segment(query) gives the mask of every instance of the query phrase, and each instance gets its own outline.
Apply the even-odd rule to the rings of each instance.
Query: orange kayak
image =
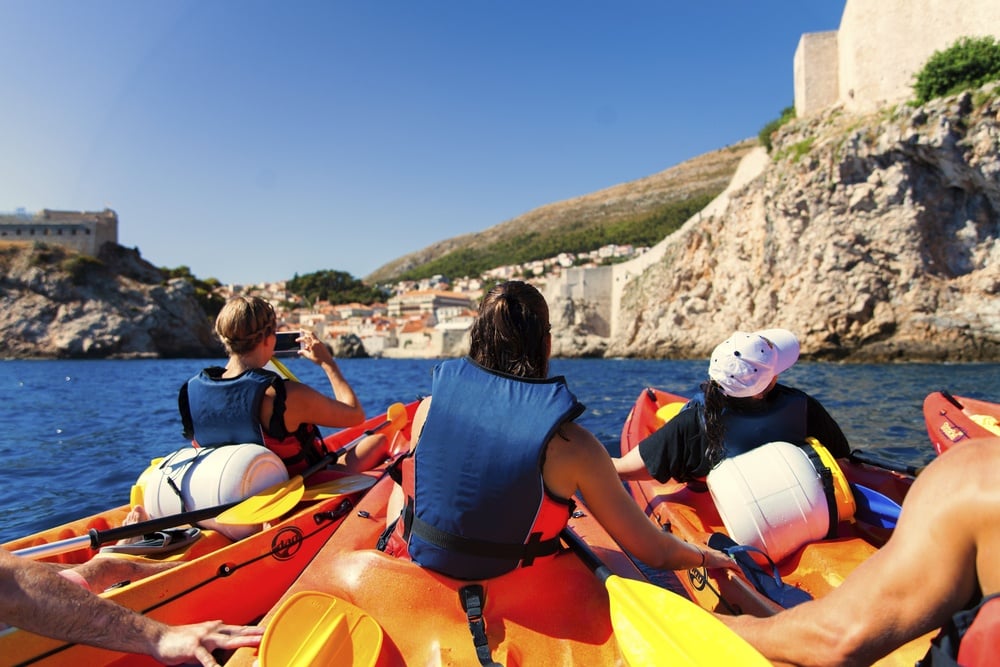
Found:
[[[955,396],[944,390],[930,393],[925,399],[923,405],[923,412],[927,429],[931,442],[939,455],[954,445],[975,439],[1000,437],[1000,404],[961,396]]]
[[[177,566],[101,593],[105,597],[166,623],[183,624],[218,618],[233,624],[252,624],[268,611],[341,525],[375,481],[383,475],[386,464],[365,473],[369,483],[344,485],[345,493],[309,494],[309,479],[303,497],[288,513],[270,522],[270,527],[235,541],[212,529],[203,529],[197,539],[183,549],[160,555],[107,554],[100,556],[141,561],[176,561]],[[157,664],[149,658],[58,641],[13,628],[0,629],[0,661],[3,665],[88,666]],[[92,529],[103,531],[120,527],[129,507],[125,505],[3,544],[9,552],[29,548],[42,549],[78,539]],[[360,425],[335,433],[324,440],[332,452],[386,421],[386,415],[379,415]],[[35,560],[74,564],[86,562],[99,552],[89,545]],[[396,440],[408,447],[409,429],[407,425]],[[411,419],[418,402],[405,406]]]
[[[776,563],[781,581],[786,585],[806,592],[814,598],[819,598],[838,586],[850,572],[879,548],[891,534],[891,527],[859,511],[853,519],[838,523],[836,538],[810,541]],[[662,483],[651,480],[627,482],[633,497],[652,520],[687,541],[707,543],[714,533],[727,534],[727,530],[711,494],[701,485],[699,489],[673,480]],[[695,600],[703,608],[720,613],[766,615],[777,613],[783,608],[752,583],[749,577],[731,571],[708,573],[704,570],[691,570],[688,575]],[[625,455],[659,427],[686,402],[686,398],[653,388],[647,388],[639,395],[624,424],[621,436],[621,454]],[[912,477],[872,465],[842,459],[837,461],[852,489],[859,485],[897,509],[913,481]],[[930,634],[904,646],[878,664],[911,665],[927,651]],[[766,572],[771,566],[756,558]]]
[[[461,602],[459,591],[468,584],[481,584],[485,593],[481,614],[485,627],[485,645],[492,660],[508,666],[626,665],[611,622],[608,590],[572,550],[489,580],[474,582],[455,580],[373,549],[385,525],[386,505],[394,483],[388,477],[372,488],[280,600],[262,619],[267,633],[260,649],[239,649],[227,663],[227,667],[249,667],[264,654],[262,666],[284,664],[329,664],[397,666],[480,665],[469,617]],[[646,582],[646,578],[582,505],[570,525],[612,572],[624,578]],[[336,661],[322,651],[293,661],[288,652],[325,641],[349,647],[349,655]],[[288,609],[300,602],[309,610],[296,620]],[[338,619],[344,620],[342,636],[334,641],[333,635]]]

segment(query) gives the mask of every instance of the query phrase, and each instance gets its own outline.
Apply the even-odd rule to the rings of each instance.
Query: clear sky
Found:
[[[655,0],[0,0],[0,211],[53,209],[118,211],[120,242],[160,267],[188,266],[196,276],[237,284],[279,280],[318,270],[342,270],[360,278],[398,257],[452,236],[483,230],[538,207],[653,174],[699,155],[753,136],[793,101],[793,55],[802,33],[837,30],[845,0],[687,1]]]

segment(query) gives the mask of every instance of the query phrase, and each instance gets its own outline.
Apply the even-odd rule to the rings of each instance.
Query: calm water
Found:
[[[0,361],[0,534],[2,542],[127,502],[131,485],[152,459],[185,446],[176,406],[177,388],[206,363],[202,360],[139,360],[131,361]],[[854,447],[878,451],[901,462],[923,464],[933,457],[920,409],[927,393],[943,388],[964,396],[1000,402],[1000,364],[839,365],[801,362],[782,376],[785,382],[814,394],[838,421]],[[655,386],[681,394],[691,394],[708,370],[705,361],[553,360],[552,372],[566,376],[574,392],[589,408],[580,421],[616,454],[620,429],[630,407],[644,386]],[[340,360],[341,366],[371,415],[395,401],[407,402],[429,392],[432,360]],[[315,386],[328,386],[321,372],[309,362],[293,359],[287,364],[294,374]]]

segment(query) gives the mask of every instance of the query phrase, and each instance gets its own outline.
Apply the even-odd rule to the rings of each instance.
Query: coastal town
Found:
[[[394,358],[432,358],[456,356],[467,346],[467,334],[486,286],[502,280],[521,279],[531,283],[544,292],[547,283],[570,269],[588,269],[628,260],[643,255],[649,248],[626,245],[607,245],[593,251],[580,253],[561,253],[553,258],[494,268],[477,277],[464,277],[452,280],[440,275],[417,281],[402,281],[384,287],[391,296],[383,303],[363,304],[359,303],[333,304],[326,300],[307,305],[303,298],[286,290],[286,281],[253,285],[230,285],[217,288],[217,294],[225,299],[236,294],[256,295],[268,300],[276,309],[281,331],[310,330],[327,342],[355,340],[363,346],[363,356]]]

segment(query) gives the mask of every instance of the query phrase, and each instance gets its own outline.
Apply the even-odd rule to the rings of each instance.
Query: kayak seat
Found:
[[[533,664],[572,665],[571,644],[580,642],[606,648],[608,660],[602,664],[620,664],[620,654],[611,629],[607,590],[576,556],[567,552],[547,561],[480,582],[486,597],[482,609],[491,658],[509,667],[530,660]],[[402,655],[418,656],[412,664],[479,664],[466,612],[462,608],[459,591],[473,582],[450,578],[374,549],[343,552],[330,559],[324,566],[323,591],[346,600],[371,615],[385,631],[387,645],[396,646]],[[572,640],[567,642],[551,642],[552,637]],[[550,655],[537,655],[538,651],[555,651]]]

